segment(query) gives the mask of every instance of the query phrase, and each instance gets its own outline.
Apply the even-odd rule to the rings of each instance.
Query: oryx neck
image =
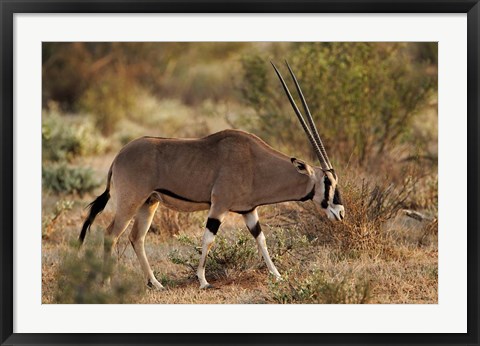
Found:
[[[314,190],[314,182],[310,176],[298,172],[291,162],[289,158],[278,157],[274,161],[270,162],[270,166],[259,167],[259,172],[255,175],[254,188],[256,197],[255,200],[256,205],[262,205],[271,204],[289,201],[303,201],[313,198]]]

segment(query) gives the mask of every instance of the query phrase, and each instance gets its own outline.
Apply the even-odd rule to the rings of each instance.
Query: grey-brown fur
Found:
[[[291,158],[273,149],[256,136],[239,130],[225,130],[200,139],[172,139],[149,137],[139,138],[126,145],[114,160],[112,168],[112,182],[119,193],[127,195],[133,204],[141,203],[157,190],[167,190],[190,201],[194,201],[199,203],[188,202],[159,193],[162,201],[171,208],[182,211],[209,210],[211,202],[220,203],[225,211],[243,211],[250,210],[259,205],[300,199],[309,193],[313,186],[308,176],[299,173],[291,163]]]

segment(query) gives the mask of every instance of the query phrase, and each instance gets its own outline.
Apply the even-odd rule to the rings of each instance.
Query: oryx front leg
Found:
[[[133,247],[138,259],[143,272],[147,280],[147,286],[159,290],[165,289],[164,288],[161,283],[156,279],[147,259],[144,246],[145,238],[152,221],[155,212],[160,202],[150,197],[142,206],[137,213],[133,227],[129,237],[131,243]]]
[[[214,287],[207,282],[205,276],[205,270],[207,257],[211,247],[213,244],[215,237],[223,219],[224,215],[219,213],[214,213],[211,209],[208,217],[205,231],[203,236],[201,257],[199,263],[197,271],[197,276],[200,282],[200,289],[210,288]]]
[[[263,258],[271,274],[273,274],[277,279],[281,279],[281,276],[277,269],[273,263],[269,255],[266,244],[266,240],[261,228],[259,221],[258,215],[256,209],[251,212],[243,215],[246,224],[250,232],[254,237],[256,241],[259,253],[263,256]]]

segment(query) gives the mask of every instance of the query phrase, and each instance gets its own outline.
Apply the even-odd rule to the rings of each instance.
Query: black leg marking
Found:
[[[148,288],[153,289],[154,287],[154,286],[150,279],[148,279],[147,286]]]
[[[218,219],[210,218],[208,218],[206,226],[207,229],[215,235],[216,235],[221,223]]]
[[[150,206],[158,202],[158,197],[157,199],[156,195],[152,195],[154,196],[151,196],[146,200],[145,205]]]
[[[257,238],[262,231],[261,227],[259,222],[258,221],[252,229],[249,229],[250,233],[255,237],[253,238]]]

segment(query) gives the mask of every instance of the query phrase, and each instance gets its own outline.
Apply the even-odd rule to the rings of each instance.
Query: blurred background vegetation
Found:
[[[85,204],[103,187],[108,168],[118,150],[132,139],[146,135],[169,137],[200,137],[227,128],[237,128],[252,132],[277,149],[316,164],[315,156],[292,110],[270,63],[275,62],[294,91],[284,60],[288,60],[297,76],[346,196],[348,222],[335,228],[320,217],[308,218],[316,212],[310,209],[290,210],[286,230],[304,225],[310,247],[329,245],[334,250],[367,253],[375,259],[403,258],[404,247],[423,251],[425,244],[436,252],[437,212],[437,127],[437,43],[403,43],[348,42],[338,43],[282,42],[189,43],[119,42],[47,42],[43,44],[42,81],[42,129],[44,229],[44,246],[53,246],[53,242],[69,243],[62,232],[71,225],[72,237],[76,237]],[[326,291],[315,291],[315,286],[326,281],[325,273],[312,270],[305,276],[298,267],[297,276],[292,276],[292,284],[303,282],[306,286],[298,290],[320,298],[302,298],[303,294],[290,295],[293,286],[273,285],[273,301],[300,302],[324,301]],[[153,233],[176,234],[188,229],[189,218],[170,211],[158,211],[152,227]],[[364,300],[365,291],[362,277],[358,292],[355,286],[340,301]],[[189,264],[196,258],[177,254],[169,259],[176,265]],[[432,265],[430,252],[424,258],[427,273],[436,273],[436,260]],[[397,219],[405,210],[416,211],[417,221]],[[331,288],[343,287],[344,278],[331,278]],[[237,258],[229,269],[244,268],[237,263],[245,258]],[[218,249],[228,254],[233,243]],[[437,292],[421,287],[420,292]],[[437,282],[434,274],[428,284]],[[299,240],[292,233],[286,238]],[[194,224],[201,230],[201,221]],[[294,262],[284,268],[294,268]],[[267,212],[264,218],[274,217]]]
[[[122,132],[119,138],[125,142],[137,135],[148,133],[160,136],[201,136],[223,127],[240,127],[256,133],[272,145],[284,147],[299,144],[297,150],[308,150],[304,137],[269,63],[270,59],[282,67],[284,59],[288,59],[299,79],[315,119],[335,161],[357,163],[367,167],[399,146],[408,142],[410,151],[402,153],[406,159],[414,156],[435,159],[435,149],[430,146],[437,129],[418,126],[428,106],[436,107],[437,63],[437,43],[170,43],[44,43],[43,48],[43,103],[46,113],[51,112],[72,118],[72,113],[82,120],[83,131],[91,133],[98,130],[105,138]],[[73,155],[88,148],[62,147],[58,155]],[[216,117],[219,123],[216,127],[211,120]],[[100,150],[95,142],[91,150]],[[46,131],[54,131],[45,123]],[[60,131],[61,136],[70,136]]]

